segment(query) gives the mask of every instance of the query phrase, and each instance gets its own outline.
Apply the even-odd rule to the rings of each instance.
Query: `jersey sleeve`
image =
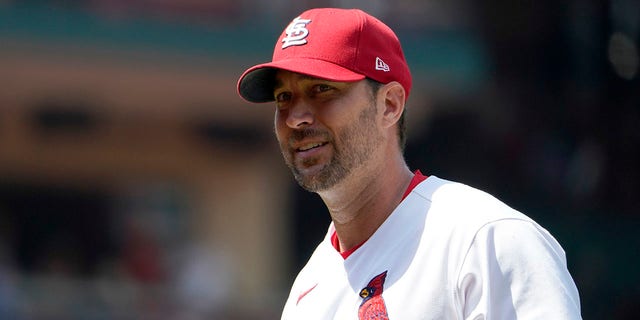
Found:
[[[567,269],[564,251],[555,239],[544,229],[531,221],[518,219],[504,219],[485,224],[475,235],[458,273],[456,288],[463,319],[581,319],[579,296],[576,286]]]

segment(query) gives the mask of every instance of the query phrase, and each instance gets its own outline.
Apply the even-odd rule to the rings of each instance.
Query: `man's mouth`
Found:
[[[313,143],[309,143],[302,146],[296,149],[296,152],[303,152],[320,147],[325,145],[327,143],[319,142],[315,142]]]

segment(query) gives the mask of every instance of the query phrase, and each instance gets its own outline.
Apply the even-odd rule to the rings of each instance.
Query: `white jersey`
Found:
[[[581,319],[578,291],[567,269],[564,251],[555,239],[537,223],[486,193],[462,184],[447,181],[431,176],[416,186],[372,236],[345,260],[333,246],[330,239],[335,230],[331,223],[326,238],[321,242],[295,280],[281,318],[289,320],[308,319],[383,319],[402,320],[427,319]]]

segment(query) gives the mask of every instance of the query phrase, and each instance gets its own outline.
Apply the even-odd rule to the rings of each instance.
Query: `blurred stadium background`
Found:
[[[412,168],[484,189],[536,219],[556,236],[567,252],[568,264],[580,290],[584,319],[635,319],[640,311],[639,273],[640,107],[639,45],[640,37],[640,4],[635,0],[506,1],[436,0],[359,1],[157,0],[0,0],[0,319],[277,319],[295,274],[324,233],[329,219],[319,198],[298,189],[282,162],[272,135],[272,107],[249,105],[235,95],[235,80],[246,67],[270,59],[274,39],[293,16],[311,6],[360,7],[378,16],[398,32],[415,77],[408,110],[410,131],[407,159]]]

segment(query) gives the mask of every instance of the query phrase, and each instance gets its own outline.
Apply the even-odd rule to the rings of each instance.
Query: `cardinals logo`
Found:
[[[360,291],[360,295],[363,299],[358,312],[359,320],[370,320],[374,319],[379,320],[389,320],[388,316],[386,306],[382,296],[384,283],[386,279],[387,271],[385,271],[375,277]]]

